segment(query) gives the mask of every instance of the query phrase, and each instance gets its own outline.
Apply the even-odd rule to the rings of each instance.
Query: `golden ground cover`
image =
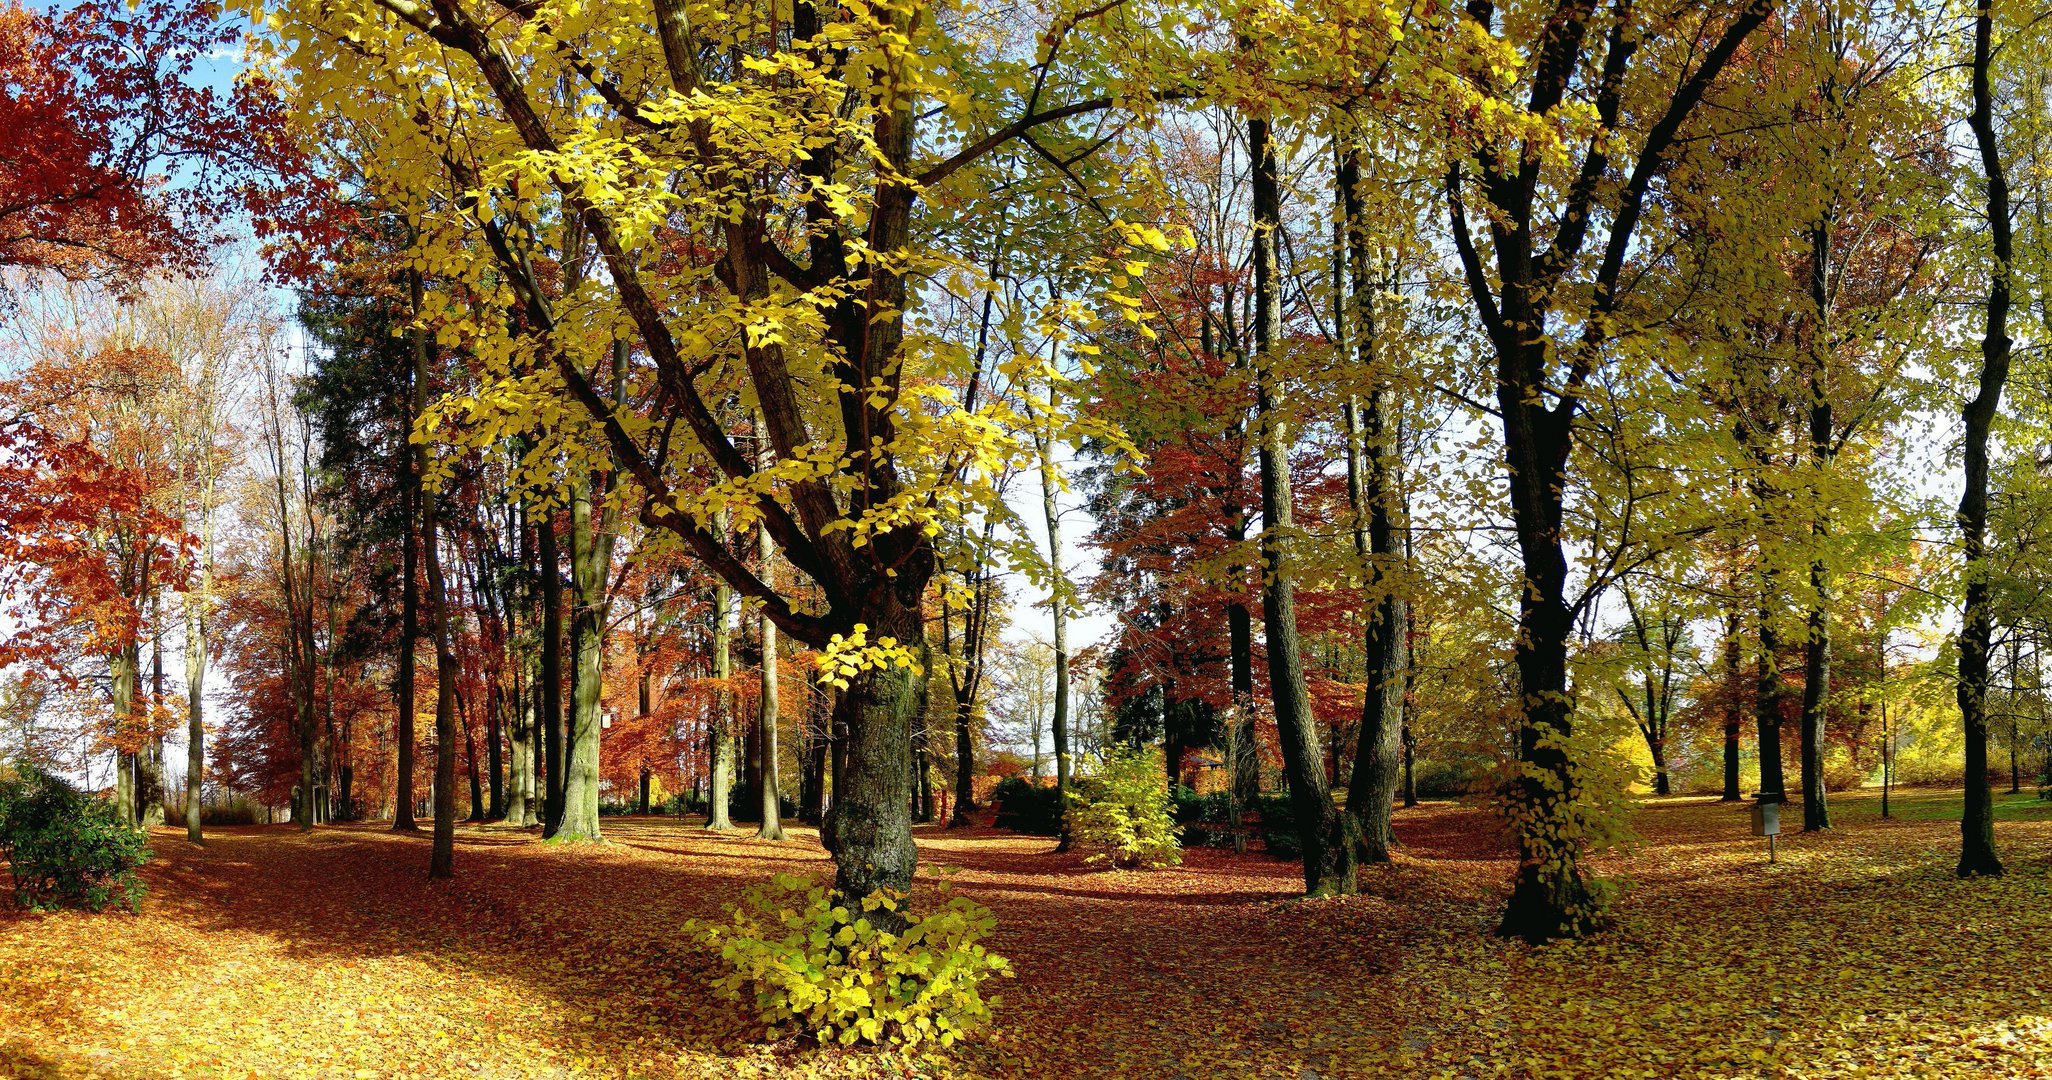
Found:
[[[1399,813],[1400,863],[1364,874],[1362,898],[1301,902],[1295,864],[1197,849],[1182,868],[1154,873],[1097,872],[1037,837],[921,829],[922,875],[950,866],[957,889],[998,914],[993,949],[1013,960],[1019,977],[999,984],[998,1028],[942,1056],[920,1060],[751,1042],[747,1021],[702,988],[714,961],[679,931],[774,871],[826,871],[811,831],[781,846],[654,818],[606,819],[607,845],[561,849],[497,827],[461,829],[454,885],[426,883],[427,843],[364,825],[300,835],[288,827],[217,830],[203,849],[159,831],[142,915],[0,915],[0,1077],[622,1077],[837,1076],[1233,1078],[1533,1076],[1647,1077],[2052,1076],[2052,1001],[2038,974],[2041,943],[2052,939],[2052,804],[2003,795],[1998,836],[2012,873],[1996,882],[1953,879],[1956,792],[1897,798],[1898,820],[1882,822],[1872,793],[1837,797],[1834,833],[1785,837],[1773,868],[1739,808],[1700,799],[1654,800],[1639,815],[1643,844],[1601,865],[1632,880],[1610,934],[1541,950],[1488,936],[1509,856],[1481,810],[1441,803]]]

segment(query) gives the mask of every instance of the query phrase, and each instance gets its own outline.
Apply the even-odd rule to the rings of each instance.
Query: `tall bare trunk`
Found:
[[[758,622],[762,656],[757,725],[760,762],[759,770],[760,824],[757,835],[760,839],[780,841],[786,839],[781,823],[778,726],[780,716],[778,630],[767,614],[759,614]],[[775,545],[766,527],[757,528],[758,572],[768,587],[776,588]],[[761,462],[766,466],[769,458],[765,444]]]
[[[707,829],[720,830],[732,829],[730,804],[735,776],[736,756],[731,699],[727,681],[731,678],[731,623],[734,598],[733,590],[723,580],[716,586],[713,611],[713,667],[717,685],[713,714],[709,728],[710,790]],[[725,514],[720,512],[715,519],[715,533],[724,539],[727,532]]]
[[[1988,774],[1986,701],[1992,621],[1988,563],[1985,552],[1988,505],[1988,438],[2011,362],[2011,340],[2006,329],[2012,298],[2010,278],[2013,262],[2009,193],[1993,117],[1991,0],[1985,0],[1975,19],[1974,52],[1971,73],[1973,107],[1968,123],[1975,136],[1986,186],[1987,215],[1993,254],[1977,393],[1963,408],[1965,484],[1958,511],[1964,561],[1964,600],[1958,648],[1957,695],[1966,735],[1962,848],[1957,870],[1960,876],[2000,875],[2003,869],[1994,845],[1992,795]]]
[[[1280,369],[1281,315],[1278,248],[1281,225],[1279,177],[1267,119],[1248,121],[1248,141],[1253,170],[1254,249],[1257,422],[1262,509],[1263,617],[1271,691],[1279,734],[1304,856],[1304,884],[1309,895],[1349,894],[1355,891],[1356,843],[1346,815],[1334,804],[1322,765],[1321,745],[1307,690],[1296,617],[1292,495],[1289,474],[1288,378]]]
[[[433,836],[429,874],[432,880],[452,877],[456,792],[456,694],[461,672],[453,647],[449,595],[440,557],[438,495],[423,489],[422,536],[431,618],[431,631],[436,651],[437,693],[435,723],[436,753],[433,796]]]

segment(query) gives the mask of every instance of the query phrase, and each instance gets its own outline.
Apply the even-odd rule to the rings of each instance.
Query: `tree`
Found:
[[[1542,19],[1505,25],[1533,27],[1535,36],[1516,45],[1528,58],[1516,84],[1504,84],[1489,70],[1474,74],[1503,104],[1532,118],[1549,117],[1576,89],[1592,97],[1598,130],[1566,170],[1541,169],[1543,158],[1566,150],[1564,133],[1516,137],[1483,132],[1471,161],[1453,166],[1446,183],[1451,230],[1474,308],[1494,354],[1504,454],[1523,575],[1517,654],[1523,710],[1519,736],[1520,774],[1507,793],[1520,847],[1520,870],[1499,931],[1534,941],[1580,934],[1592,926],[1598,905],[1580,870],[1580,831],[1573,822],[1578,783],[1569,747],[1572,714],[1566,662],[1573,615],[1566,598],[1567,564],[1562,545],[1563,494],[1569,480],[1575,420],[1586,385],[1617,331],[1622,275],[1652,185],[1674,152],[1682,126],[1742,43],[1772,11],[1768,0],[1753,0],[1731,16],[1712,11],[1689,37],[1706,46],[1694,64],[1650,110],[1626,112],[1632,73],[1656,66],[1638,55],[1642,43],[1629,4],[1600,21],[1589,3],[1564,0]],[[1467,200],[1471,184],[1485,201],[1489,248],[1479,246],[1471,233]],[[1569,276],[1586,271],[1587,310],[1563,310]],[[1496,6],[1482,3],[1468,8],[1477,30],[1496,39]],[[1601,241],[1592,261],[1583,252],[1593,236]],[[1587,57],[1592,30],[1601,35],[1596,55]],[[1509,100],[1518,85],[1526,87],[1522,105]]]
[[[801,644],[821,651],[841,694],[848,766],[824,829],[843,894],[858,895],[910,883],[910,718],[917,678],[907,643],[923,635],[922,597],[935,565],[926,522],[952,515],[986,494],[924,464],[982,440],[982,429],[921,408],[915,356],[905,351],[908,271],[949,254],[912,231],[920,200],[1015,138],[1120,104],[1093,68],[1071,66],[1073,21],[1053,26],[1033,63],[1001,66],[1037,75],[1015,93],[966,97],[932,85],[920,51],[954,49],[919,4],[842,20],[841,8],[800,4],[791,14],[789,42],[766,32],[736,43],[736,63],[700,55],[711,28],[682,5],[663,0],[648,35],[638,13],[612,8],[571,19],[516,6],[512,24],[483,19],[457,4],[385,0],[368,20],[308,3],[267,7],[296,62],[308,118],[371,116],[390,134],[366,162],[425,219],[420,256],[448,281],[480,281],[485,268],[471,222],[483,225],[497,291],[517,319],[477,318],[438,292],[431,302],[439,332],[474,341],[482,387],[469,431],[492,440],[502,417],[560,416],[546,434],[574,442],[584,461],[603,453],[637,486],[643,524],[672,536]],[[713,509],[728,509],[737,528],[763,521],[790,566],[819,592],[808,609],[763,582],[709,526]],[[762,473],[738,449],[702,376],[728,379],[759,408],[778,464]],[[636,338],[635,370],[612,397],[590,373],[612,343],[583,322],[593,310],[612,310]],[[531,255],[565,266],[591,252],[607,272],[568,298],[548,289]],[[631,145],[650,162],[619,185],[590,185],[585,167]],[[583,86],[605,104],[601,147],[581,104],[556,101],[554,87]],[[683,104],[708,91],[754,102],[748,109],[702,114]],[[1168,243],[1142,228],[1114,228],[1114,254]],[[924,121],[951,148],[921,160],[913,134]],[[708,213],[677,218],[680,186],[709,195]],[[1077,93],[1061,105],[1042,105],[1038,87],[1052,83]],[[508,187],[549,196],[546,222],[541,203],[499,199]],[[798,249],[786,248],[784,220],[803,220]],[[465,129],[461,152],[442,136],[444,120]],[[573,127],[587,159],[562,158]],[[922,122],[921,97],[937,97],[943,109]],[[668,297],[698,313],[673,322]],[[1000,100],[1016,112],[1000,117],[979,101]],[[446,91],[461,85],[465,104],[454,113]],[[679,331],[685,325],[723,328],[712,336]],[[445,181],[465,196],[441,199]]]
[[[1990,244],[1989,286],[1982,312],[1984,330],[1977,390],[1963,408],[1965,483],[1957,513],[1965,564],[1964,601],[1958,647],[1957,697],[1966,733],[1965,776],[1966,791],[1962,817],[1962,848],[1957,870],[1960,877],[2000,875],[2004,870],[1994,847],[1992,797],[1988,776],[1986,703],[1987,699],[1991,624],[1985,548],[1988,478],[1988,435],[2011,362],[2011,342],[2007,325],[2012,302],[2013,230],[2007,180],[1993,112],[1994,18],[1992,0],[1986,0],[1974,16],[1969,127],[1974,136],[1985,193],[1986,219]]]

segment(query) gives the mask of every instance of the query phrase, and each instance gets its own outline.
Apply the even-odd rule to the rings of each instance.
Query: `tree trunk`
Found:
[[[118,738],[124,742],[133,738],[135,702],[138,679],[139,656],[133,644],[129,643],[116,650],[110,658],[110,682],[115,730]],[[127,827],[139,828],[141,824],[137,811],[136,752],[117,749],[115,757],[115,806],[119,821]]]
[[[465,764],[470,791],[470,811],[467,820],[473,822],[482,822],[486,815],[482,774],[475,744],[472,710],[467,697],[459,699],[459,708],[462,719]]]
[[[2006,328],[2011,302],[2012,238],[2008,189],[1993,117],[1991,0],[1985,0],[1975,19],[1970,127],[1976,137],[1987,191],[1987,215],[1993,254],[1977,393],[1963,408],[1965,484],[1957,515],[1961,533],[1965,583],[1956,689],[1966,734],[1962,850],[1956,872],[1962,877],[2001,874],[2003,869],[1994,845],[1992,796],[1988,773],[1986,702],[1992,625],[1989,568],[1984,548],[1988,513],[1989,432],[2010,367],[2012,343]]]
[[[1068,740],[1070,679],[1066,616],[1068,582],[1064,571],[1058,501],[1059,482],[1057,475],[1052,434],[1047,425],[1053,423],[1052,414],[1057,405],[1054,386],[1049,385],[1048,418],[1035,428],[1043,513],[1049,552],[1050,591],[1049,606],[1053,638],[1054,690],[1051,730],[1055,760],[1056,803],[1063,821],[1058,851],[1068,849],[1069,833],[1066,823],[1067,797],[1070,784],[1070,762]]]
[[[722,580],[715,589],[713,640],[714,675],[717,685],[713,715],[708,731],[710,766],[710,790],[707,828],[715,830],[731,830],[730,805],[736,764],[731,701],[728,685],[731,674],[730,624],[734,599],[732,589]],[[725,537],[725,514],[716,515],[715,534]]]
[[[505,804],[503,740],[504,697],[499,675],[495,673],[491,678],[488,693],[487,723],[488,805],[487,817],[497,821],[505,817]]]
[[[562,587],[560,550],[552,510],[545,510],[537,519],[541,609],[541,639],[537,679],[541,711],[542,822],[544,838],[552,837],[560,826],[564,812],[564,731],[562,645]]]
[[[439,551],[437,495],[423,490],[422,533],[431,617],[431,630],[436,651],[437,692],[435,725],[436,751],[433,798],[433,836],[429,874],[430,879],[446,879],[452,876],[455,795],[456,691],[462,670],[452,646],[448,594]]]
[[[848,897],[866,896],[882,888],[908,890],[917,856],[911,837],[912,758],[911,729],[918,696],[917,676],[907,667],[889,665],[872,667],[852,675],[835,712],[844,745],[844,762],[821,830],[823,845],[836,858],[836,890]],[[871,633],[909,643],[923,640],[924,622],[918,608],[906,604],[891,591],[879,590],[884,596],[874,605]]]
[[[776,626],[765,613],[758,618],[762,656],[757,727],[760,758],[760,823],[757,835],[759,839],[778,841],[786,839],[781,823],[781,796],[778,766],[779,746],[778,724],[780,716],[778,633]],[[757,528],[759,573],[770,587],[775,588],[775,550],[772,538],[766,528]],[[765,468],[768,455],[763,454]]]
[[[424,330],[410,330],[413,361],[406,411],[406,443],[401,447],[400,490],[404,527],[402,531],[401,602],[402,606],[394,683],[397,734],[393,830],[416,833],[414,784],[416,745],[416,659],[420,622],[418,583],[418,533],[422,500],[421,482],[424,448],[410,442],[410,433],[425,404],[428,348]],[[422,288],[418,273],[410,275],[413,306],[417,311],[422,301]]]
[[[206,659],[206,648],[204,608],[209,594],[209,570],[207,562],[211,548],[211,519],[203,522],[199,582],[186,599],[186,665],[188,725],[185,812],[187,839],[194,843],[202,843],[202,805],[205,756],[203,706]]]
[[[1398,448],[1394,441],[1388,376],[1381,368],[1366,226],[1362,219],[1359,188],[1362,150],[1353,146],[1343,155],[1339,169],[1340,237],[1346,258],[1335,260],[1335,336],[1344,355],[1352,333],[1354,362],[1369,375],[1372,386],[1364,403],[1349,396],[1344,406],[1347,447],[1348,488],[1356,554],[1366,571],[1371,610],[1364,633],[1364,697],[1354,765],[1348,788],[1347,810],[1360,828],[1362,858],[1369,863],[1388,863],[1394,840],[1391,818],[1403,758],[1402,735],[1405,676],[1408,669],[1408,605],[1392,572],[1400,555],[1391,508],[1395,503]]]
[[[164,773],[165,753],[162,735],[153,731],[138,757],[137,792],[137,811],[140,824],[145,828],[164,825],[166,819],[164,804]],[[150,604],[152,679],[149,713],[153,718],[163,703],[164,683],[161,644],[160,594],[152,593]]]
[[[1756,661],[1756,681],[1755,708],[1761,792],[1785,793],[1785,780],[1782,756],[1781,725],[1782,701],[1786,690],[1779,666],[1780,639],[1772,624],[1772,616],[1763,593],[1760,610],[1758,634],[1760,654]]]
[[[1723,651],[1723,663],[1727,686],[1724,717],[1723,772],[1723,789],[1720,802],[1733,802],[1742,800],[1740,769],[1740,738],[1743,715],[1740,692],[1743,682],[1741,648],[1741,618],[1735,606],[1727,613]]]
[[[1256,375],[1259,473],[1262,502],[1263,619],[1272,698],[1304,856],[1304,878],[1307,895],[1351,894],[1355,891],[1356,843],[1347,816],[1334,804],[1322,770],[1320,742],[1307,691],[1295,610],[1292,503],[1290,483],[1287,379],[1280,369],[1281,319],[1278,235],[1281,228],[1279,178],[1267,120],[1256,118],[1247,123],[1253,179]]]
[[[586,474],[574,487],[571,509],[572,567],[574,593],[573,626],[576,673],[570,733],[570,751],[563,784],[563,814],[553,838],[566,842],[596,842],[602,840],[598,809],[603,697],[603,639],[609,604],[606,596],[617,516],[607,503],[605,482],[597,475]],[[615,346],[615,367],[624,367],[623,346]]]
[[[1228,755],[1232,763],[1232,781],[1240,806],[1252,806],[1261,794],[1260,754],[1254,715],[1252,627],[1251,611],[1236,591],[1226,607],[1232,705],[1226,737],[1231,743]],[[1237,550],[1246,540],[1246,520],[1243,512],[1235,508],[1227,524],[1228,543]],[[1239,573],[1236,568],[1232,571],[1237,586]]]
[[[1811,530],[1813,551],[1809,569],[1810,603],[1806,621],[1805,674],[1800,735],[1801,778],[1803,789],[1803,832],[1822,831],[1830,827],[1823,775],[1824,722],[1830,686],[1830,615],[1831,585],[1829,567],[1822,550],[1830,527],[1819,497]],[[1811,229],[1811,292],[1816,321],[1810,350],[1812,365],[1809,375],[1809,431],[1812,462],[1819,475],[1830,468],[1833,458],[1833,410],[1825,385],[1830,346],[1830,305],[1828,284],[1831,219],[1828,215]]]

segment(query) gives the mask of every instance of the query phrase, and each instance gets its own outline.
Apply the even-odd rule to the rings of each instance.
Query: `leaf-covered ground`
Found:
[[[1145,875],[1096,872],[1037,838],[921,830],[924,866],[955,866],[957,889],[993,907],[1001,921],[994,947],[1016,963],[993,1031],[940,1059],[906,1062],[857,1053],[755,1046],[736,1011],[700,989],[709,961],[678,929],[774,871],[826,869],[810,834],[778,846],[655,819],[607,819],[607,846],[563,849],[492,827],[462,831],[454,887],[425,883],[426,842],[367,828],[219,830],[202,850],[160,831],[142,915],[0,915],[0,1077],[604,1077],[874,1075],[1131,1078],[1473,1076],[2052,1076],[2052,1001],[2040,973],[2052,928],[2052,807],[2026,795],[2004,797],[1998,837],[2012,872],[1996,882],[1954,879],[1956,793],[1920,793],[1897,800],[1898,820],[1882,822],[1872,794],[1838,797],[1833,834],[1785,837],[1771,868],[1741,809],[1695,798],[1655,801],[1641,815],[1642,846],[1603,865],[1633,880],[1613,932],[1588,942],[1534,949],[1488,936],[1507,855],[1479,810],[1443,804],[1400,813],[1401,863],[1365,875],[1366,896],[1344,901],[1291,901],[1298,868],[1263,858],[1193,850],[1184,869]]]

